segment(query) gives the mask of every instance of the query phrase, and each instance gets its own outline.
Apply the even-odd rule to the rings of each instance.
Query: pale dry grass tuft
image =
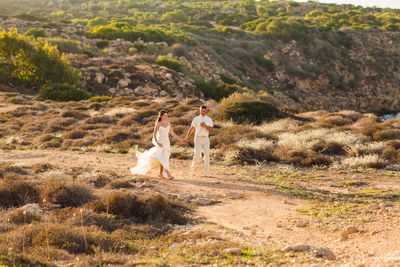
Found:
[[[361,144],[365,139],[365,137],[351,133],[347,132],[338,132],[327,129],[313,129],[295,133],[283,133],[279,135],[278,146],[282,148],[283,147],[290,150],[305,149],[311,149],[313,145],[317,144],[318,142],[323,141],[327,142],[332,141],[347,146],[352,146],[357,144]]]
[[[117,107],[109,110],[103,115],[105,115],[113,117],[122,117],[128,114],[132,114],[136,112],[137,110],[135,108],[125,107]]]
[[[96,152],[100,152],[113,153],[117,153],[119,152],[118,148],[116,148],[110,145],[106,144],[103,144],[95,147]]]
[[[355,121],[361,118],[362,116],[363,115],[359,112],[351,110],[343,110],[335,113],[338,114],[348,118],[352,120],[353,121]]]
[[[380,168],[384,167],[387,163],[386,161],[381,158],[378,154],[369,154],[371,155],[367,155],[356,157],[349,157],[342,160],[341,161],[334,164],[333,167],[338,169],[359,168]]]
[[[10,167],[14,167],[25,168],[31,168],[32,166],[32,164],[28,162],[16,162],[18,163],[14,163],[10,165]]]
[[[354,145],[347,148],[346,151],[347,152],[349,156],[355,156],[371,154],[380,154],[386,146],[387,145],[383,142],[369,142],[371,143],[366,143],[354,144]]]
[[[295,120],[290,118],[285,118],[287,119],[283,119],[269,123],[265,123],[259,126],[255,127],[255,128],[261,132],[268,134],[274,134],[282,132],[292,131],[296,129],[301,125],[300,121]]]
[[[276,142],[272,140],[269,140],[261,138],[255,138],[257,139],[247,140],[241,140],[235,144],[240,148],[249,148],[257,150],[268,150],[272,152],[276,145]]]
[[[7,136],[5,143],[8,144],[19,144],[23,143],[23,138],[19,136],[9,136],[8,138]]]

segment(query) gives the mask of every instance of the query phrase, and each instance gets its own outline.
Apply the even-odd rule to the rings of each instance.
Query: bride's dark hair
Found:
[[[168,111],[163,109],[163,110],[160,111],[158,117],[156,121],[156,124],[162,120],[161,116],[162,117],[165,113],[168,113]]]

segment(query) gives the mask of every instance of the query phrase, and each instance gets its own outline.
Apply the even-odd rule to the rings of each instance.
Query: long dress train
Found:
[[[155,146],[150,149],[145,151],[142,153],[137,151],[136,154],[137,159],[137,163],[135,167],[130,168],[131,173],[134,174],[144,175],[148,172],[153,168],[159,168],[160,164],[168,171],[170,170],[169,161],[170,153],[170,149],[169,132],[170,124],[166,127],[160,126],[157,135],[158,142],[164,146],[159,148],[153,137],[152,141]]]

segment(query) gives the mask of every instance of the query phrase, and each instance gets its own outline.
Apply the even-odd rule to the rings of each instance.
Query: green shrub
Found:
[[[97,17],[93,19],[92,19],[87,22],[87,26],[94,27],[94,26],[105,25],[107,24],[107,21],[102,17]]]
[[[358,83],[359,82],[355,79],[350,79],[347,84],[349,87],[349,88],[353,89],[356,88],[356,87]]]
[[[41,98],[46,99],[58,101],[75,101],[84,100],[89,98],[88,94],[82,89],[75,87],[77,86],[66,84],[61,84],[55,83],[57,84],[49,84],[45,85],[40,89],[39,93]]]
[[[0,31],[0,63],[0,82],[11,82],[19,85],[38,88],[45,84],[55,82],[60,83],[77,84],[80,75],[78,70],[72,68],[63,55],[60,54],[56,47],[51,45],[43,40],[33,41],[28,40],[24,35],[19,34],[15,28],[8,31],[4,30]]]
[[[13,15],[12,16],[12,17],[17,18],[22,20],[31,21],[38,21],[42,22],[49,21],[45,18],[39,17],[29,14],[23,13],[18,13]]]
[[[140,39],[145,42],[165,42],[171,45],[171,44],[182,41],[183,42],[189,41],[192,38],[180,31],[175,31],[163,28],[156,26],[133,26],[126,22],[113,22],[109,24],[104,26],[96,26],[92,28],[85,33],[88,38],[97,38],[101,39],[114,40],[120,38],[132,42],[136,41]]]
[[[89,101],[94,102],[103,102],[108,101],[112,99],[112,97],[103,95],[101,96],[95,96],[88,99]]]
[[[236,123],[249,123],[260,124],[263,122],[270,121],[279,118],[283,118],[287,116],[287,114],[281,111],[271,104],[267,102],[261,101],[248,93],[240,93],[236,92],[227,98],[222,100],[222,105],[214,114],[214,118],[227,121],[232,121]]]
[[[180,62],[178,60],[171,58],[170,58],[166,56],[160,56],[154,61],[158,64],[167,67],[167,68],[172,69],[176,71],[181,72],[183,69]]]
[[[234,84],[236,83],[235,79],[232,78],[224,74],[221,74],[219,75],[221,80],[227,84]]]
[[[185,55],[185,47],[181,44],[177,44],[179,43],[175,44],[174,44],[171,49],[171,52],[174,57],[180,57]]]
[[[253,58],[256,63],[260,66],[266,69],[267,71],[272,72],[274,70],[274,66],[271,60],[263,58],[265,57],[261,55],[253,55]]]
[[[108,46],[109,45],[109,41],[105,40],[100,40],[96,42],[96,47],[100,49],[102,49]]]
[[[222,82],[219,82],[215,80],[211,80],[207,82],[198,79],[197,81],[196,79],[196,86],[201,90],[199,91],[203,92],[205,97],[213,99],[217,101],[221,100],[223,98],[227,97],[235,92],[237,92],[241,90],[239,86],[231,84],[227,84]]]
[[[56,38],[54,39],[47,39],[47,41],[53,45],[57,46],[57,48],[60,52],[67,53],[72,53],[77,54],[81,53],[81,48],[79,48],[79,44],[77,41],[66,39],[60,38]]]
[[[46,36],[45,33],[44,29],[40,29],[32,28],[28,30],[25,33],[25,35],[29,36],[33,36],[35,38],[44,37]]]

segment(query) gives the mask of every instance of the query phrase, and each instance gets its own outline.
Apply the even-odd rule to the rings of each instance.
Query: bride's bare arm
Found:
[[[163,146],[162,144],[158,142],[157,137],[157,133],[159,129],[160,125],[160,123],[157,123],[154,129],[153,133],[153,137],[158,146],[163,147]]]

